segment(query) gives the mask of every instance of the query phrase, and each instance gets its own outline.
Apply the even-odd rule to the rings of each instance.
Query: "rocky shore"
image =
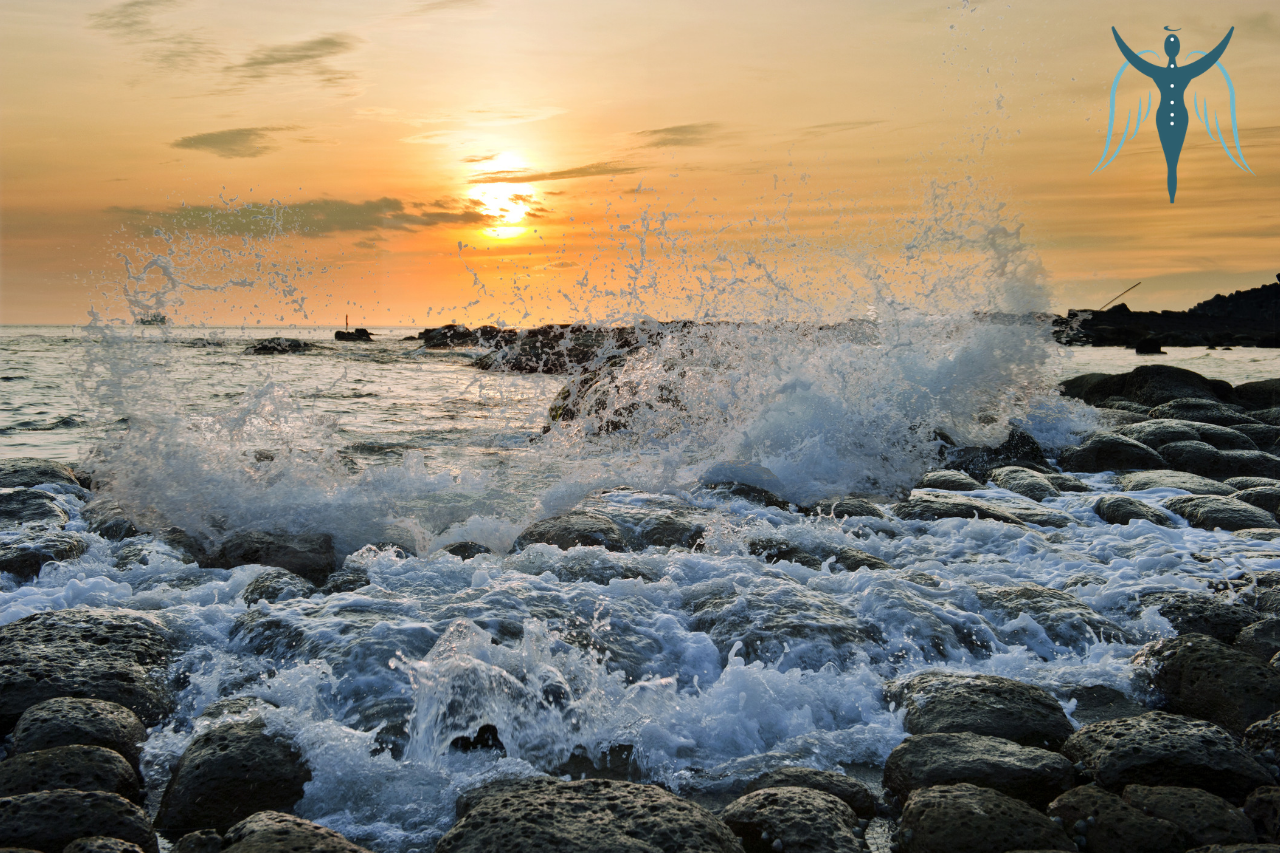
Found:
[[[1058,693],[1015,679],[926,667],[887,680],[882,699],[908,735],[879,768],[812,769],[799,760],[752,774],[704,775],[676,791],[640,782],[632,744],[619,743],[604,754],[581,750],[543,776],[495,779],[463,793],[436,851],[672,851],[946,853],[1032,851],[1255,853],[1280,850],[1280,572],[1235,568],[1210,585],[1186,582],[1116,606],[1153,610],[1175,633],[1141,646],[1133,661],[1138,678],[1132,693],[1087,683]],[[847,495],[802,507],[785,500],[773,472],[747,463],[714,466],[689,494],[629,503],[624,490],[594,494],[577,506],[526,527],[504,560],[519,571],[605,585],[617,580],[654,581],[656,561],[715,550],[716,502],[750,505],[783,522],[905,536],[950,519],[982,519],[1042,541],[1080,520],[1047,504],[1067,493],[1088,497],[1096,523],[1142,532],[1191,527],[1227,532],[1264,550],[1280,533],[1280,378],[1234,386],[1174,368],[1147,366],[1122,375],[1089,374],[1064,382],[1064,392],[1099,408],[1106,428],[1052,453],[1017,429],[997,448],[944,446],[939,463],[908,496]],[[162,725],[184,713],[177,661],[194,640],[155,611],[79,606],[41,610],[0,627],[0,850],[51,853],[159,853],[163,840],[179,853],[362,850],[339,833],[292,815],[316,771],[266,699],[241,693],[203,706],[190,722],[197,733],[149,791],[145,747]],[[0,567],[14,589],[94,548],[112,553],[123,578],[140,579],[160,549],[184,568],[165,582],[196,584],[249,564],[263,567],[239,594],[246,604],[303,602],[302,623],[281,621],[268,606],[247,608],[232,629],[236,643],[274,661],[293,653],[324,658],[334,639],[307,630],[305,617],[346,592],[375,589],[366,566],[395,549],[376,545],[342,556],[324,532],[237,531],[214,543],[174,530],[141,531],[87,478],[58,463],[29,459],[0,462]],[[734,591],[708,583],[690,590],[681,606],[691,629],[704,632],[725,659],[775,660],[817,627],[802,617],[820,612],[825,646],[800,663],[814,670],[857,653],[890,667],[895,654],[876,621],[843,611],[831,596],[797,583],[787,598],[752,599],[744,609]],[[1132,642],[1128,629],[1072,592],[1095,582],[1085,576],[1062,587],[973,584],[966,627],[936,618],[921,646],[941,662],[956,648],[980,655],[998,641],[1084,650],[1097,641]],[[917,597],[899,591],[897,603],[925,620],[924,594],[940,580],[876,556],[870,533],[866,550],[759,535],[746,546],[762,571],[866,573],[911,581]],[[468,609],[458,598],[398,646],[422,658],[439,642],[476,630],[503,642],[520,643],[518,610]],[[409,742],[406,705],[362,696],[350,724],[378,730],[379,748],[401,759]],[[584,645],[613,643],[611,663],[638,678],[653,650],[627,632],[625,614],[615,609],[610,636],[581,635]],[[567,353],[526,336],[502,357],[546,366]],[[497,729],[487,724],[454,739],[453,751],[504,750]],[[496,556],[482,543],[454,542],[446,551],[460,562]],[[337,643],[380,630],[386,618],[375,610]],[[553,708],[570,687],[539,684],[538,702]],[[631,339],[611,332],[592,347],[624,352]],[[1153,488],[1174,492],[1153,501],[1132,497]],[[548,548],[570,557],[547,563]],[[1031,617],[1041,634],[1024,633]]]

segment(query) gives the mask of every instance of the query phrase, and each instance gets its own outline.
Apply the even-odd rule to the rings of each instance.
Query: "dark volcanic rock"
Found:
[[[499,348],[476,360],[475,365],[478,369],[533,373],[564,374],[575,366],[599,367],[611,358],[631,351],[638,345],[638,339],[634,328],[620,327],[616,328],[560,325],[553,324],[530,329],[518,331],[513,338],[498,341]]]
[[[264,599],[271,603],[297,598],[307,598],[316,592],[315,586],[305,579],[287,570],[273,568],[263,572],[246,586],[243,593],[243,599],[248,605]]]
[[[1270,842],[1280,842],[1280,787],[1275,786],[1259,787],[1250,794],[1243,808],[1244,813],[1252,822],[1260,840]]]
[[[91,836],[78,839],[65,847],[62,853],[144,853],[143,849],[137,845],[123,840],[104,836]]]
[[[1118,478],[1118,484],[1124,491],[1140,491],[1159,488],[1171,488],[1184,490],[1192,494],[1226,496],[1233,494],[1237,489],[1212,479],[1189,473],[1164,469],[1130,474]]]
[[[173,651],[172,638],[162,623],[154,617],[131,611],[84,608],[37,613],[0,627],[0,732],[8,732],[27,708],[45,700],[61,696],[102,699],[120,704],[134,711],[147,724],[156,724],[173,706],[173,695],[161,678],[152,678],[151,672],[167,664]]]
[[[81,556],[87,549],[85,541],[78,536],[55,530],[45,531],[34,531],[0,547],[0,570],[24,579],[37,577],[45,563],[52,561],[65,561]]]
[[[1038,502],[1053,497],[1059,497],[1062,493],[1041,473],[1016,466],[1004,466],[992,470],[990,474],[991,480],[998,486]]]
[[[912,791],[937,785],[967,783],[1000,791],[1042,809],[1074,784],[1074,771],[1071,762],[1058,753],[1039,748],[1022,746],[1006,739],[964,732],[912,735],[890,753],[884,768],[884,787],[902,800]]]
[[[1153,408],[1149,415],[1154,419],[1166,419],[1181,420],[1228,427],[1240,424],[1257,423],[1254,419],[1229,406],[1210,400],[1191,398],[1187,399],[1176,399]]]
[[[1032,851],[1075,850],[1075,846],[1059,826],[1043,814],[1021,801],[996,791],[967,784],[957,784],[920,789],[912,793],[904,808],[899,825],[900,849],[905,853],[1004,853],[1017,850]]]
[[[0,799],[0,839],[7,845],[38,850],[44,853],[59,853],[71,843],[80,838],[106,835],[136,844],[148,853],[158,853],[157,840],[144,810],[118,795],[104,792],[86,792],[71,790],[52,790]]]
[[[1227,479],[1225,483],[1235,489],[1240,490],[1261,487],[1280,487],[1280,480],[1263,477],[1247,477],[1235,477]]]
[[[223,831],[257,811],[266,810],[288,811],[304,795],[303,785],[311,779],[311,774],[296,747],[283,736],[268,734],[260,717],[245,721],[224,723],[209,729],[195,738],[179,760],[164,795],[155,821],[157,828],[176,835],[207,828]]]
[[[1049,481],[1061,492],[1068,492],[1081,493],[1093,491],[1091,487],[1076,477],[1067,474],[1057,473],[1051,473],[1045,475]]]
[[[1230,497],[1190,495],[1168,499],[1164,503],[1166,508],[1185,519],[1193,526],[1206,530],[1221,529],[1231,531],[1254,528],[1280,528],[1274,514]]]
[[[1275,378],[1244,383],[1236,386],[1233,391],[1236,401],[1250,410],[1262,410],[1280,406],[1280,380]]]
[[[519,551],[531,544],[542,543],[553,545],[562,550],[568,550],[576,546],[600,546],[610,551],[626,551],[626,544],[621,530],[615,522],[600,513],[589,511],[572,511],[572,512],[538,521],[524,530],[515,541],[514,550]]]
[[[848,805],[832,795],[808,788],[796,787],[779,787],[760,790],[737,799],[721,811],[720,818],[742,841],[743,849],[748,853],[782,850],[804,853],[845,853],[862,849],[856,815]]]
[[[323,585],[336,566],[332,537],[327,534],[310,534],[294,535],[261,531],[241,531],[231,535],[208,561],[207,567],[231,569],[241,566],[255,564],[285,569],[316,585]]]
[[[39,485],[56,483],[70,485],[79,485],[71,468],[65,464],[36,458],[21,457],[16,458],[0,460],[0,488],[28,488]]]
[[[1143,714],[1147,709],[1117,689],[1101,685],[1092,685],[1074,688],[1070,691],[1069,698],[1076,700],[1077,704],[1071,715],[1082,726],[1097,722],[1136,716]]]
[[[909,520],[932,521],[944,518],[972,518],[989,519],[1020,526],[1024,523],[1011,513],[990,503],[972,498],[923,493],[913,495],[906,500],[894,505],[893,510],[898,517]]]
[[[1264,661],[1270,661],[1280,650],[1280,617],[1271,616],[1245,627],[1240,632],[1234,644],[1236,648]]]
[[[457,542],[446,546],[442,550],[465,561],[472,559],[482,554],[492,553],[491,549],[481,544],[472,542]]]
[[[1107,495],[1095,502],[1093,509],[1100,518],[1109,524],[1126,524],[1135,520],[1144,520],[1163,527],[1173,528],[1177,526],[1176,522],[1167,514],[1136,499],[1121,495]]]
[[[146,738],[146,729],[134,712],[116,703],[96,699],[59,697],[41,702],[26,709],[13,730],[14,750],[18,754],[57,747],[75,745],[99,746],[118,752],[137,770],[142,743]]]
[[[1200,787],[1237,804],[1254,788],[1271,783],[1269,774],[1223,729],[1210,723],[1161,712],[1149,712],[1141,716],[1100,722],[1084,726],[1069,738],[1062,748],[1063,754],[1091,771],[1098,786],[1118,792],[1130,784],[1162,786]]]
[[[1225,381],[1208,379],[1190,370],[1162,365],[1144,365],[1124,374],[1085,374],[1062,382],[1065,395],[1078,398],[1094,406],[1115,395],[1153,408],[1178,399],[1192,398],[1223,402],[1234,398],[1232,386]]]
[[[222,835],[213,830],[202,830],[182,836],[172,848],[173,853],[221,853],[223,842]],[[264,815],[279,814],[272,812],[259,812]]]
[[[139,531],[132,521],[114,500],[106,499],[95,499],[83,509],[83,516],[88,525],[89,531],[110,540],[117,541],[137,536]]]
[[[1242,490],[1233,494],[1231,497],[1272,513],[1274,515],[1280,507],[1280,488],[1274,487],[1258,487]]]
[[[362,328],[357,328],[352,331],[339,330],[334,333],[335,340],[349,342],[372,342],[373,338],[368,329]]]
[[[818,790],[836,797],[848,805],[859,818],[870,820],[876,816],[876,799],[864,784],[838,772],[817,770],[804,767],[782,767],[766,773],[750,782],[743,791],[748,794],[761,789],[780,787],[797,787]]]
[[[945,470],[927,472],[915,487],[919,489],[934,489],[952,491],[971,491],[981,489],[985,486],[963,471]]]
[[[265,355],[270,355],[296,353],[312,349],[313,345],[298,339],[278,337],[259,340],[245,349],[242,354]]]
[[[811,510],[814,514],[829,515],[838,520],[851,517],[858,518],[867,517],[881,519],[887,517],[877,504],[867,499],[851,495],[843,497],[819,501]]]
[[[1262,424],[1241,424],[1232,428],[1230,432],[1235,432],[1249,439],[1256,448],[1276,456],[1277,448],[1280,443],[1280,425]],[[1255,449],[1246,447],[1238,449]],[[1237,449],[1235,448],[1221,448],[1225,449]],[[1209,440],[1202,437],[1202,440]]]
[[[1202,634],[1187,634],[1149,644],[1134,658],[1135,665],[1151,667],[1151,684],[1163,697],[1170,710],[1214,723],[1239,736],[1253,723],[1280,710],[1280,673],[1247,653]]]
[[[477,331],[472,330],[464,325],[454,324],[446,324],[445,326],[425,329],[415,337],[421,341],[424,348],[474,347],[480,344],[480,337]]]
[[[1206,634],[1224,643],[1230,644],[1235,642],[1241,630],[1261,619],[1261,613],[1244,603],[1224,600],[1211,594],[1180,591],[1149,593],[1141,598],[1141,605],[1156,604],[1161,615],[1168,619],[1179,634]]]
[[[366,569],[359,566],[344,566],[330,575],[319,591],[325,595],[330,595],[343,592],[351,592],[369,585],[370,581]]]
[[[1086,785],[1069,791],[1049,805],[1048,814],[1060,820],[1079,846],[1091,853],[1163,853],[1185,849],[1181,831],[1175,824],[1148,815],[1124,802],[1119,796],[1091,785]]]
[[[1186,843],[1191,846],[1247,843],[1257,840],[1251,820],[1240,810],[1221,798],[1200,789],[1168,786],[1155,787],[1131,785],[1124,788],[1123,800],[1147,815],[1172,823],[1182,831]]]
[[[1261,451],[1241,450],[1220,450],[1202,441],[1181,441],[1164,445],[1158,453],[1168,467],[1217,479],[1247,475],[1256,475],[1275,478],[1280,475],[1280,458]]]
[[[35,523],[53,526],[65,525],[69,517],[45,492],[29,489],[22,489],[0,494],[0,525],[6,528],[17,527],[24,524]]]
[[[1243,742],[1246,748],[1256,753],[1260,753],[1269,750],[1280,750],[1280,712],[1271,715],[1265,719],[1253,723],[1244,733]]]
[[[18,754],[0,763],[0,798],[62,788],[71,788],[84,791],[103,791],[114,793],[141,804],[141,783],[137,773],[119,753],[99,746],[69,745]]]
[[[966,472],[981,484],[989,480],[994,469],[1006,466],[1018,466],[1045,473],[1052,471],[1039,444],[1030,434],[1014,425],[1005,441],[997,447],[973,447],[959,448],[948,452],[945,468]]]
[[[994,622],[1014,623],[1012,627],[1000,629],[1001,640],[1007,643],[1023,645],[1047,659],[1057,654],[1060,650],[1045,646],[1045,641],[1083,653],[1087,647],[1099,642],[1132,642],[1132,637],[1118,625],[1094,611],[1072,594],[1032,584],[993,586],[974,582],[972,586],[984,610],[991,611],[1001,618]],[[1032,628],[1016,622],[1021,614],[1030,614],[1036,623]]]
[[[1221,450],[1257,450],[1258,446],[1248,435],[1229,428],[1191,421],[1172,419],[1156,419],[1118,429],[1119,433],[1139,441],[1157,451],[1166,444],[1181,441],[1201,441]]]
[[[439,841],[435,853],[541,853],[554,850],[558,853],[659,853],[666,850],[687,853],[741,853],[741,843],[720,819],[696,804],[681,799],[657,787],[612,780],[587,780],[567,782],[551,779],[533,779],[497,785],[471,793],[466,813]]]
[[[969,732],[1008,739],[1023,745],[1057,749],[1072,733],[1074,729],[1061,706],[1053,696],[1041,688],[998,676],[954,674],[932,670],[889,685],[885,697],[906,709],[904,728],[912,734]]]
[[[339,833],[304,819],[274,810],[262,810],[241,821],[229,829],[221,843],[223,853],[294,853],[299,850],[311,853],[368,853],[365,849],[349,841]],[[183,851],[179,849],[176,853],[197,853],[197,851]]]
[[[1092,473],[1096,472],[1140,469],[1154,469],[1166,467],[1166,463],[1158,453],[1140,442],[1115,433],[1099,432],[1088,437],[1083,444],[1063,451],[1058,462],[1066,470]]]

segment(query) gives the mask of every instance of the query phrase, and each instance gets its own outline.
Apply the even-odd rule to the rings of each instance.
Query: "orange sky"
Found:
[[[1055,307],[1095,307],[1137,280],[1145,283],[1125,300],[1133,308],[1184,308],[1215,293],[1264,284],[1280,269],[1280,87],[1275,86],[1280,19],[1270,2],[998,3],[920,2],[508,2],[504,0],[389,0],[376,4],[163,0],[9,0],[0,14],[0,322],[84,323],[90,306],[121,317],[122,248],[136,263],[169,250],[185,304],[165,306],[181,322],[341,323],[434,325],[451,319],[524,323],[639,311],[669,316],[709,311],[698,299],[734,300],[735,272],[752,298],[761,298],[763,270],[793,289],[786,299],[844,316],[852,257],[892,262],[903,236],[897,218],[927,216],[929,182],[973,178],[983,199],[955,189],[949,199],[1001,214],[1040,255]],[[1122,61],[1108,30],[1114,24],[1135,49],[1159,49],[1164,25],[1179,27],[1184,52],[1209,49],[1235,25],[1223,63],[1236,85],[1240,144],[1254,175],[1239,171],[1193,117],[1182,159],[1177,204],[1168,204],[1161,151],[1150,121],[1105,171],[1090,174],[1103,151],[1111,82]],[[1207,74],[1200,89],[1226,129],[1229,112],[1225,84]],[[1149,87],[1131,70],[1120,85],[1119,122]],[[638,234],[665,219],[665,236],[651,230],[636,282]],[[269,203],[227,214],[221,199]],[[254,280],[254,287],[206,291],[236,277]]]

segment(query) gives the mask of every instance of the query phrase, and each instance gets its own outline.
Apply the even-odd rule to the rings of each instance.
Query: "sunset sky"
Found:
[[[1273,0],[1129,2],[704,2],[700,0],[379,0],[373,3],[218,0],[6,0],[0,20],[0,323],[83,323],[90,309],[126,317],[115,291],[150,255],[167,250],[182,286],[165,309],[182,322],[339,324],[388,325],[497,320],[515,324],[608,315],[618,304],[672,317],[696,309],[699,275],[728,280],[745,270],[773,269],[792,286],[821,290],[858,257],[892,264],[904,218],[929,216],[931,182],[961,181],[968,202],[1001,215],[1041,257],[1055,308],[1095,307],[1140,279],[1126,302],[1135,309],[1185,308],[1213,294],[1272,282],[1280,266],[1280,12]],[[1160,50],[1165,26],[1179,28],[1183,54],[1208,50],[1236,27],[1222,63],[1236,85],[1239,143],[1253,174],[1238,169],[1193,115],[1182,159],[1177,203],[1168,202],[1160,147],[1152,118],[1104,171],[1091,174],[1104,149],[1112,80],[1123,61],[1109,32],[1114,25],[1135,50]],[[1216,69],[1197,82],[1233,150],[1227,88]],[[645,298],[627,297],[628,264],[681,281]],[[1130,69],[1117,90],[1120,127],[1151,86]],[[229,279],[250,279],[254,286],[220,289]]]

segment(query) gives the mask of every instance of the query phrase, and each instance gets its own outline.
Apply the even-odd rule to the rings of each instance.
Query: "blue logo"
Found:
[[[1253,174],[1241,151],[1236,118],[1236,98],[1233,83],[1219,60],[1226,49],[1234,31],[1233,26],[1220,43],[1209,52],[1193,51],[1187,57],[1201,57],[1183,67],[1177,64],[1181,41],[1167,25],[1164,29],[1170,33],[1163,43],[1168,64],[1161,65],[1142,59],[1143,54],[1157,55],[1155,51],[1147,50],[1135,53],[1123,40],[1113,26],[1112,33],[1125,61],[1115,76],[1111,90],[1107,142],[1102,156],[1092,172],[1105,169],[1127,141],[1133,138],[1144,121],[1153,115],[1153,101],[1157,104],[1154,115],[1167,166],[1167,184],[1170,203],[1174,203],[1177,187],[1177,167],[1189,123],[1184,95],[1190,83],[1216,66],[1221,73],[1229,91],[1230,119],[1229,127],[1234,141],[1235,154],[1228,148],[1215,111],[1210,128],[1208,98],[1203,98],[1203,113],[1199,91],[1193,94],[1193,105],[1196,113],[1212,140],[1219,142],[1233,163],[1242,170]],[[1131,111],[1115,148],[1111,150],[1116,113],[1116,94],[1122,75],[1131,66],[1150,79],[1155,87],[1155,93],[1149,93],[1145,107],[1139,98],[1136,125]]]

